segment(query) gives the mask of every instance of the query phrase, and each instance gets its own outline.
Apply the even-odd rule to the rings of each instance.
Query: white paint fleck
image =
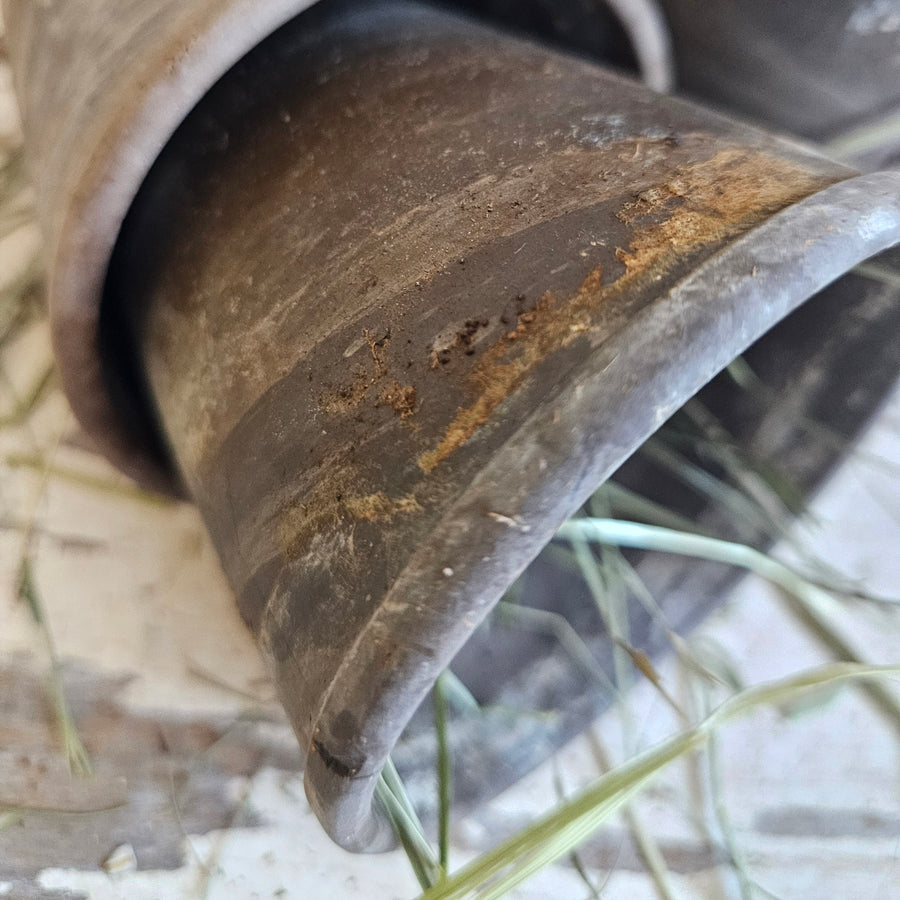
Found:
[[[343,352],[343,358],[349,358],[354,355],[360,350],[367,345],[367,342],[364,334],[351,343]]]
[[[510,516],[500,513],[491,511],[486,515],[493,520],[508,527],[527,533],[530,531],[530,526],[524,523],[515,516]]]

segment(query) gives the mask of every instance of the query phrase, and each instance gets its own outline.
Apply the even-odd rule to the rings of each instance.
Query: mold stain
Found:
[[[691,254],[742,233],[775,212],[806,197],[833,181],[833,176],[812,175],[797,164],[759,151],[728,147],[707,160],[678,168],[666,182],[644,191],[623,206],[616,217],[632,230],[628,248],[616,250],[616,257],[626,270],[615,281],[604,285],[602,268],[594,267],[572,298],[561,302],[550,293],[543,294],[535,308],[518,316],[516,328],[500,337],[481,354],[467,378],[467,390],[474,399],[469,406],[459,409],[437,446],[419,456],[418,465],[426,475],[451,456],[485,424],[505,399],[519,388],[542,361],[592,330],[595,316],[610,299],[628,290],[640,290]]]

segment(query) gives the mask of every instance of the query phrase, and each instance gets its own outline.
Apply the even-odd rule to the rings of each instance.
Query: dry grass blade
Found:
[[[28,468],[44,473],[49,477],[53,477],[93,492],[122,498],[156,507],[171,506],[174,501],[168,497],[145,490],[127,481],[117,481],[88,474],[73,468],[52,463],[39,456],[31,454],[11,453],[4,457],[3,462],[12,468]]]
[[[72,773],[81,776],[92,775],[93,769],[90,758],[82,742],[74,722],[62,682],[61,668],[52,635],[47,622],[41,598],[34,580],[30,558],[26,555],[21,564],[17,579],[17,596],[27,607],[44,638],[51,665],[50,681],[55,712],[62,736],[65,755]]]
[[[49,473],[44,470],[34,496],[32,507],[25,521],[21,536],[21,551],[15,586],[17,597],[29,610],[36,625],[44,640],[51,666],[50,675],[51,689],[56,716],[62,735],[65,755],[72,773],[84,776],[92,774],[93,768],[88,754],[81,740],[74,722],[63,685],[61,668],[52,632],[34,576],[31,557],[31,544],[34,533],[38,507],[45,493]],[[68,425],[67,421],[62,424],[50,455],[51,459],[56,452]]]
[[[19,425],[32,413],[46,393],[52,383],[56,368],[52,365],[47,367],[39,374],[23,397],[17,398],[12,410],[0,416],[0,428]]]

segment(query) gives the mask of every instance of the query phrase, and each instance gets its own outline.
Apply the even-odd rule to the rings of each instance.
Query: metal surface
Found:
[[[674,64],[668,26],[657,0],[451,0],[453,5],[541,41],[627,71],[639,72],[643,83],[656,90],[669,91],[674,87]]]
[[[139,355],[178,465],[211,530],[247,621],[258,633],[305,754],[307,795],[330,834],[348,849],[380,849],[393,839],[371,804],[374,782],[393,743],[437,676],[510,583],[594,488],[687,398],[779,318],[860,261],[900,240],[900,175],[858,177],[812,153],[680,102],[667,100],[588,65],[424,8],[392,4],[334,18],[316,9],[263,44],[216,86],[169,143],[146,181],[121,234],[104,301],[105,354],[119,383],[139,388],[142,374],[128,365]]]

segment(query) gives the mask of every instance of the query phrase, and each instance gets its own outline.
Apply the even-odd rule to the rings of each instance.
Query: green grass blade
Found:
[[[621,699],[620,694],[602,666],[596,660],[576,630],[564,616],[555,612],[516,604],[501,600],[495,607],[495,612],[502,620],[514,622],[541,634],[552,634],[569,657],[615,698]]]
[[[748,872],[745,856],[735,833],[724,797],[724,790],[717,736],[711,735],[707,748],[708,773],[715,816],[731,861],[732,867],[738,882],[741,900],[753,900],[753,884]]]
[[[462,900],[466,898],[497,900],[541,869],[573,851],[601,825],[659,774],[668,764],[705,745],[714,731],[762,706],[778,705],[795,698],[804,692],[834,682],[900,676],[900,666],[884,667],[836,663],[777,681],[750,688],[726,701],[697,726],[673,736],[606,774],[592,786],[424,894],[422,900]]]
[[[469,715],[481,712],[481,707],[478,701],[460,679],[448,668],[441,674],[442,688],[448,705],[461,715]]]
[[[721,464],[746,494],[753,499],[777,521],[790,521],[791,516],[800,516],[806,512],[806,499],[803,492],[793,480],[767,460],[751,455],[722,425],[719,421],[695,396],[683,406],[682,410],[700,430],[702,437],[696,445]]]
[[[376,785],[375,796],[382,806],[408,858],[415,875],[424,891],[442,881],[442,871],[417,815],[414,810],[392,760],[388,760]]]
[[[752,498],[691,461],[659,439],[651,439],[641,448],[641,453],[662,469],[673,475],[695,492],[731,514],[737,520],[745,522],[771,536],[780,533],[780,528]],[[686,529],[679,529],[696,532],[696,528]]]
[[[7,829],[19,824],[23,821],[24,815],[20,810],[14,809],[5,809],[0,811],[0,831]]]
[[[626,805],[623,810],[623,817],[638,850],[644,861],[660,900],[674,900],[676,895],[670,880],[664,857],[657,843],[644,826],[641,819],[632,805]],[[607,772],[612,768],[609,755],[596,727],[591,727],[586,734],[590,746],[601,772]]]
[[[900,274],[894,269],[889,266],[870,261],[860,264],[852,271],[863,276],[894,288],[900,289]]]
[[[858,165],[858,157],[877,150],[896,146],[896,142],[900,137],[900,113],[891,112],[854,127],[830,139],[823,147],[826,154],[833,159]]]
[[[445,672],[438,677],[433,690],[434,713],[437,744],[438,815],[438,838],[439,864],[445,874],[449,870],[449,850],[451,795],[451,758],[448,737],[448,707],[445,676]]]
[[[685,555],[744,568],[778,586],[794,599],[788,608],[837,660],[856,663],[862,662],[860,657],[830,623],[834,601],[830,595],[788,566],[749,546],[693,534],[688,534],[658,527],[610,519],[574,519],[565,523],[557,533],[558,537],[579,541],[590,540],[606,544]],[[896,729],[900,730],[900,707],[892,695],[877,684],[864,685],[865,692]]]
[[[689,532],[702,533],[695,523],[686,517],[615,482],[607,481],[601,489],[606,493],[607,502],[612,512],[621,517],[643,520],[647,523]]]
[[[615,519],[585,519],[572,519],[563,524],[557,533],[557,537],[567,540],[586,540],[615,546],[662,552],[708,560],[747,569],[793,594],[820,602],[831,602],[831,598],[819,587],[785,564],[749,546],[732,542],[655,526]]]

